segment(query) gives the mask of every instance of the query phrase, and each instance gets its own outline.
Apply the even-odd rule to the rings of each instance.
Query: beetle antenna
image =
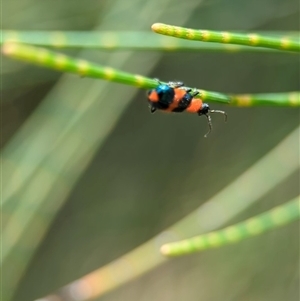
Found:
[[[212,123],[211,116],[208,114],[211,113],[219,113],[224,115],[224,119],[225,123],[227,120],[227,116],[226,112],[219,110],[211,110],[208,112],[210,113],[204,114],[207,118],[208,122],[209,130],[205,135],[204,137],[206,138],[210,133],[212,130]]]
[[[161,82],[158,78],[154,78],[154,79],[158,84],[159,86],[161,83]]]
[[[205,114],[205,115],[207,118],[208,122],[209,130],[204,136],[206,139],[207,137],[210,133],[212,130],[212,123],[211,118],[209,114]]]
[[[219,110],[210,110],[210,113],[220,113],[224,115],[224,120],[226,123],[227,119],[227,115],[226,112]]]

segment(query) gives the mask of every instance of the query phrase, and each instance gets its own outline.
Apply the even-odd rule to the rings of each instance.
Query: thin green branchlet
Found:
[[[252,236],[259,235],[265,232],[285,225],[299,219],[300,215],[300,196],[280,206],[276,207],[262,214],[256,216],[245,221],[225,228],[218,231],[215,231],[188,239],[163,245],[161,248],[161,253],[166,256],[178,256],[190,254],[208,249],[219,247],[229,244],[235,243]]]
[[[300,43],[299,39],[295,39],[288,36],[276,37],[272,37],[264,35],[253,33],[240,33],[222,32],[206,30],[202,30],[192,29],[175,26],[160,23],[156,23],[152,25],[152,30],[157,33],[174,37],[195,41],[212,42],[230,44],[243,45],[255,47],[261,47],[280,50],[283,51],[291,51],[300,52]]]
[[[80,59],[75,59],[69,56],[46,49],[38,47],[10,42],[3,45],[2,52],[6,55],[12,58],[21,60],[48,68],[65,72],[78,74],[79,76],[97,78],[124,84],[132,85],[140,88],[149,89],[153,88],[157,86],[157,80],[138,75],[124,72],[123,71],[103,66]],[[232,95],[200,89],[196,89],[192,87],[183,87],[184,89],[188,89],[192,88],[200,92],[195,98],[200,98],[204,101],[212,102],[225,103],[237,106],[275,105],[276,106],[300,106],[300,92],[275,93],[257,94]]]

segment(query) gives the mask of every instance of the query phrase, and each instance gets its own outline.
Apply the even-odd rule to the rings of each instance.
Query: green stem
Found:
[[[269,211],[232,226],[227,227],[221,230],[212,232],[181,241],[166,244],[161,247],[161,253],[166,256],[178,256],[195,253],[204,250],[238,242],[249,237],[261,234],[269,230],[275,229],[300,218],[300,195],[298,197],[283,205],[276,207]]]
[[[77,74],[84,77],[86,76],[96,78],[100,78],[111,81],[137,86],[143,88],[152,88],[157,85],[157,81],[142,76],[123,72],[109,67],[100,66],[81,59],[74,59],[68,56],[45,49],[32,46],[14,43],[7,43],[3,45],[2,51],[4,54],[13,58],[22,60],[48,68]]]
[[[189,40],[209,42],[213,42],[231,44],[245,45],[255,47],[262,47],[280,50],[285,51],[300,51],[300,43],[299,39],[293,39],[289,37],[273,37],[251,33],[244,34],[240,33],[222,32],[213,31],[205,30],[197,30],[191,29],[159,23],[152,24],[152,30],[157,33],[161,34]]]
[[[197,43],[188,40],[176,39],[169,37],[154,34],[147,31],[143,32],[139,31],[124,31],[120,32],[112,31],[86,32],[82,32],[70,31],[66,32],[62,31],[23,31],[3,30],[0,42],[1,44],[9,42],[21,43],[39,46],[43,46],[61,48],[85,48],[111,50],[131,49],[142,51],[192,51],[227,52],[231,53],[242,52],[251,52],[274,53],[283,54],[273,49],[261,48],[259,47],[255,48],[247,46],[218,44],[201,42]],[[264,34],[275,35],[282,35],[282,32],[268,32]],[[287,32],[288,35],[295,36],[294,32]]]
[[[7,43],[3,45],[2,52],[6,55],[13,58],[22,60],[45,67],[66,72],[76,73],[81,76],[85,76],[104,79],[107,80],[135,86],[148,89],[156,87],[158,85],[156,80],[144,77],[144,76],[127,73],[108,67],[97,65],[81,59],[74,59],[65,55],[56,53],[50,50],[22,44],[12,43]],[[230,97],[221,93],[204,91],[205,90],[199,90],[202,99],[211,101],[227,103],[230,101]]]
[[[157,81],[140,75],[132,74],[108,67],[97,65],[81,59],[75,59],[65,55],[54,52],[50,50],[22,44],[12,43],[7,43],[3,45],[2,50],[4,54],[10,57],[46,67],[64,72],[68,72],[77,74],[81,76],[85,76],[102,79],[135,86],[147,89],[155,88],[157,85]],[[186,88],[191,88],[199,91],[199,95],[195,97],[201,98],[203,101],[225,103],[237,106],[255,106],[259,105],[292,106],[300,106],[300,92],[280,93],[256,94],[232,95],[198,89],[191,87],[183,87]]]
[[[289,106],[291,107],[300,106],[300,91],[293,91],[295,92],[277,93],[273,93],[251,94],[243,94],[231,95],[230,104],[236,106],[244,107],[259,106]]]

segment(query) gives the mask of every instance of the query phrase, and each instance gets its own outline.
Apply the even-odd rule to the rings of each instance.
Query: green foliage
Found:
[[[190,254],[212,248],[220,247],[224,245],[238,242],[249,237],[259,235],[269,230],[275,229],[280,227],[300,218],[300,195],[298,197],[281,206],[279,206],[265,213],[258,215],[243,222],[225,228],[219,231],[212,232],[177,242],[166,244],[161,247],[161,253],[166,256],[178,256]]]
[[[33,99],[43,99],[36,109],[23,109],[31,114],[14,134],[3,131],[4,145],[1,156],[2,180],[1,200],[2,222],[2,247],[1,267],[3,272],[2,293],[3,300],[31,300],[55,291],[47,300],[61,296],[66,300],[96,298],[168,261],[158,253],[162,244],[209,232],[265,211],[252,206],[271,200],[267,210],[296,196],[291,186],[299,171],[298,148],[299,130],[292,107],[300,105],[299,92],[277,92],[296,88],[293,68],[285,68],[274,77],[272,72],[264,75],[262,70],[270,68],[274,61],[291,65],[285,55],[299,50],[299,42],[293,35],[283,38],[268,32],[250,36],[233,32],[193,31],[180,28],[181,37],[189,33],[200,39],[237,43],[249,46],[223,45],[177,40],[144,32],[154,22],[164,16],[169,23],[185,24],[200,3],[191,1],[188,5],[174,1],[130,2],[117,1],[107,8],[88,1],[60,8],[58,2],[29,0],[17,6],[18,1],[5,2],[4,27],[9,29],[2,32],[3,53],[12,58],[80,76],[65,74],[58,80],[56,73],[3,59],[3,107],[13,107],[12,112],[4,114],[7,124],[17,119],[19,111],[13,106],[26,106]],[[137,90],[125,85],[148,89],[156,86],[151,70],[157,65],[155,76],[186,80],[196,79],[203,100],[239,106],[270,106],[267,111],[257,108],[246,116],[229,107],[229,123],[224,130],[219,125],[218,134],[205,144],[198,128],[199,120],[194,126],[192,118],[168,126],[169,118],[148,120],[138,107],[129,106]],[[239,244],[230,252],[243,255],[242,260],[235,265],[233,253],[226,260],[226,248],[217,254],[210,253],[203,263],[193,262],[194,272],[204,271],[202,279],[216,279],[208,273],[236,272],[240,270],[245,257]],[[243,77],[243,68],[247,63],[247,58],[242,56],[242,63],[231,64],[222,76],[222,65],[227,59],[214,65],[216,58],[208,59],[215,52],[232,58],[261,52],[267,67],[249,71],[249,77]],[[281,242],[287,237],[276,231],[276,244],[279,255],[274,266],[281,272],[268,274],[262,282],[277,274],[280,283],[287,278],[282,266],[291,266],[282,260],[292,260],[295,248],[289,247],[280,251]],[[261,244],[274,250],[269,236],[251,240],[248,256],[257,256],[257,264],[249,264],[249,269],[264,264],[264,270],[268,271]],[[186,285],[183,295],[177,294],[173,281],[169,291],[176,298],[191,300],[198,298],[199,276],[195,274],[196,284]],[[223,283],[231,277],[223,276],[221,282],[203,286],[204,299],[216,300],[210,294],[219,291],[223,298]],[[185,261],[181,272],[166,271],[154,278],[161,283],[168,277],[184,277],[193,271]],[[219,10],[231,12],[236,5],[219,3],[211,15],[198,13],[194,23],[199,24],[198,15],[203,25]],[[86,49],[71,56],[32,46]],[[249,10],[238,23],[245,24],[245,29],[260,27]],[[155,295],[164,290],[153,289],[147,283],[150,299],[162,299]],[[236,91],[236,94],[215,92],[201,89],[208,86],[218,87],[215,90]],[[272,92],[240,94],[244,91],[261,91],[250,86],[257,87],[262,83],[264,89]],[[249,298],[254,299],[261,286],[249,287]],[[128,293],[128,298],[121,292],[120,300],[140,299],[142,297]],[[274,14],[269,5],[263,18],[273,20]],[[266,283],[262,299],[269,299],[270,291]],[[194,55],[207,51],[208,56],[198,61]],[[273,106],[287,106],[277,113],[271,110]],[[296,233],[290,224],[286,229],[291,236]],[[160,50],[169,51],[162,60]],[[291,246],[298,238],[288,239]],[[110,81],[125,84],[116,87]],[[177,55],[174,51],[191,51]],[[39,31],[53,28],[60,31]],[[237,273],[235,280],[245,276]],[[98,9],[103,9],[103,15],[98,15]],[[90,52],[92,48],[105,52]],[[282,298],[279,293],[271,299]],[[63,31],[72,28],[78,32]],[[219,23],[216,17],[212,24]],[[205,271],[205,262],[210,264]],[[176,14],[169,13],[178,8]],[[120,50],[112,53],[106,50]],[[230,265],[222,268],[227,261]]]
[[[45,49],[8,42],[3,45],[3,52],[5,55],[49,68],[66,72],[75,73],[81,76],[87,77],[98,78],[102,79],[149,89],[154,87],[158,84],[155,80],[138,75],[127,73],[108,67],[96,65],[84,60],[77,60],[65,55],[56,53],[52,51]],[[300,93],[296,92],[284,93],[253,94],[243,95],[228,95],[216,92],[193,88],[194,89],[199,91],[199,97],[205,101],[218,102],[241,106],[269,105],[284,106],[300,106]],[[183,87],[186,89],[192,87]]]
[[[261,35],[254,33],[243,33],[222,32],[218,32],[207,30],[197,30],[163,24],[159,23],[152,24],[152,30],[158,33],[170,36],[191,40],[196,41],[200,41],[235,44],[240,45],[245,45],[255,47],[262,47],[280,50],[283,51],[291,51],[300,52],[300,42],[299,38],[293,38],[285,36],[279,37],[272,37],[265,35]]]
[[[275,51],[270,48],[256,47],[228,44],[221,44],[201,42],[196,43],[190,41],[155,35],[149,31],[112,31],[84,32],[80,31],[76,32],[66,31],[17,31],[3,30],[0,43],[13,42],[17,43],[58,48],[79,48],[105,50],[121,50],[126,49],[144,51],[154,50],[161,51],[185,51],[210,52],[227,52],[231,53],[246,52],[274,53],[281,54],[284,52]],[[265,32],[259,33],[268,36],[278,36],[282,35],[286,36],[286,32],[276,32]],[[293,38],[298,37],[298,32],[292,32],[288,34]]]

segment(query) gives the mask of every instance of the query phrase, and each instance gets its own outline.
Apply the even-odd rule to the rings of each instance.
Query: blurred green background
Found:
[[[187,114],[150,114],[144,90],[113,83],[67,75],[4,58],[2,58],[1,146],[5,159],[14,154],[18,159],[25,155],[33,160],[48,149],[50,156],[56,156],[49,137],[69,128],[79,148],[87,144],[91,146],[80,158],[75,147],[67,143],[62,151],[68,158],[71,167],[51,185],[48,201],[60,194],[61,206],[33,257],[12,300],[32,300],[41,297],[115,259],[145,242],[194,210],[235,179],[282,140],[289,133],[299,125],[299,109],[273,107],[237,108],[216,104],[210,105],[214,109],[226,110],[229,120],[225,125],[221,116],[213,116],[214,130],[207,139],[202,138],[207,130],[206,119]],[[256,300],[299,300],[299,222],[279,230],[233,245],[170,261],[100,298],[105,301],[118,300],[209,300]],[[217,30],[248,31],[268,30],[291,31],[299,30],[299,1],[274,0],[180,1],[159,0],[97,1],[3,0],[2,5],[2,28],[13,30],[117,30],[150,30],[152,23],[159,22],[194,28]],[[279,53],[268,54],[230,53],[99,51],[60,50],[73,56],[77,55],[94,62],[166,81],[181,80],[189,86],[220,92],[247,93],[280,92],[300,90],[299,58],[294,55]],[[299,170],[230,222],[237,222],[283,203],[299,194]],[[56,170],[59,159],[52,166],[50,159],[47,168]],[[61,192],[61,181],[66,181],[68,188]],[[71,118],[79,112],[80,123]],[[7,181],[11,180],[4,172]]]

